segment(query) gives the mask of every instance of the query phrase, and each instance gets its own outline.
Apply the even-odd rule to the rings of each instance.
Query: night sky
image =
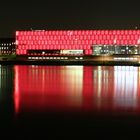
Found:
[[[73,0],[42,0],[22,1],[18,1],[5,1],[0,4],[0,37],[13,37],[15,30],[21,30],[40,29],[77,29],[135,29],[136,25],[140,29],[140,8],[139,4],[135,1],[111,0],[113,1],[104,0],[106,1],[100,0]]]

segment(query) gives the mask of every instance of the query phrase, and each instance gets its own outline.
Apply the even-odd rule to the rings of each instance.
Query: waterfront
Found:
[[[86,66],[140,66],[140,59],[139,55],[133,54],[124,55],[120,54],[114,55],[108,55],[104,54],[106,55],[93,55],[87,56],[77,55],[73,56],[67,55],[53,56],[24,56],[20,57],[15,55],[1,56],[0,59],[1,59],[0,62],[1,65],[49,65],[57,66],[61,65],[65,66],[69,65]]]
[[[20,134],[24,137],[27,133],[29,136],[44,135],[46,136],[52,134],[52,136],[59,136],[75,134],[75,135],[82,136],[92,135],[100,137],[99,133],[104,134],[109,133],[109,136],[116,134],[118,135],[132,134],[136,133],[140,123],[139,119],[140,117],[140,68],[132,66],[61,66],[54,66],[20,65],[10,66],[0,66],[0,73],[1,77],[0,82],[0,98],[1,128],[5,131],[12,132],[12,135]]]

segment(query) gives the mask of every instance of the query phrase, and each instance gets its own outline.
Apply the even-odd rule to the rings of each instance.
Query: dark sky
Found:
[[[133,0],[133,1],[114,0],[110,1],[106,0],[54,0],[40,0],[16,1],[10,0],[12,1],[5,1],[0,4],[0,37],[10,37],[14,36],[15,30],[29,30],[30,28],[35,29],[134,29],[136,25],[140,29],[140,7],[138,2]]]

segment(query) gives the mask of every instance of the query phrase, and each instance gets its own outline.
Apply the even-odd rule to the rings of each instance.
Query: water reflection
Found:
[[[9,97],[9,93],[11,95],[13,83],[13,67],[9,66],[1,66],[0,64],[0,100],[3,100],[7,98],[8,95]]]
[[[137,98],[138,90],[138,67],[131,67],[125,66],[127,67],[123,67],[117,66],[119,67],[114,67],[115,71],[114,70],[115,81],[114,98],[114,102],[115,106],[130,107],[137,107],[138,97]]]
[[[54,111],[88,111],[92,112],[97,111],[111,111],[113,112],[123,110],[123,111],[127,110],[131,111],[135,110],[135,111],[139,112],[139,106],[140,108],[139,100],[140,96],[139,95],[139,67],[127,66],[95,66],[97,67],[89,66],[20,66],[16,65],[18,66],[14,66],[15,76],[15,88],[14,95],[15,109],[17,113],[24,111],[49,111],[47,110]]]
[[[13,81],[14,77],[13,68],[12,66],[4,66],[0,65],[0,107],[1,119],[5,119],[4,120],[7,118],[10,119],[8,118],[12,115],[13,111],[13,96],[12,98],[13,88],[14,87],[13,84],[14,82]]]
[[[83,75],[83,67],[73,67],[53,66],[15,66],[15,96],[15,106],[16,112],[23,109],[30,110],[39,110],[50,109],[50,108],[55,110],[62,109],[66,109],[70,107],[78,107],[82,103],[82,99]]]

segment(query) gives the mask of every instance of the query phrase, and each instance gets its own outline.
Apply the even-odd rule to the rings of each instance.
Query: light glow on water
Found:
[[[140,71],[138,67],[126,66],[82,66],[14,66],[15,76],[15,91],[14,95],[15,103],[15,108],[16,112],[22,112],[22,110],[37,111],[45,111],[49,110],[56,111],[88,111],[92,112],[97,111],[111,111],[126,110],[126,109],[131,111],[134,110],[140,111],[140,103],[139,105],[140,97],[139,91],[140,85],[139,79],[140,75]]]
[[[15,103],[14,101],[15,105],[15,112],[18,113],[19,111],[19,106],[20,98],[19,100],[20,96],[19,93],[20,95],[19,90],[19,77],[18,66],[16,66],[14,67],[15,73],[15,80],[14,78],[15,82],[14,80],[15,86],[14,84],[15,88],[14,93],[14,97]]]
[[[128,66],[125,67],[117,66],[115,68],[115,86],[114,99],[115,103],[114,101],[115,106],[120,106],[133,107],[137,105],[137,94],[138,78],[138,67]]]

